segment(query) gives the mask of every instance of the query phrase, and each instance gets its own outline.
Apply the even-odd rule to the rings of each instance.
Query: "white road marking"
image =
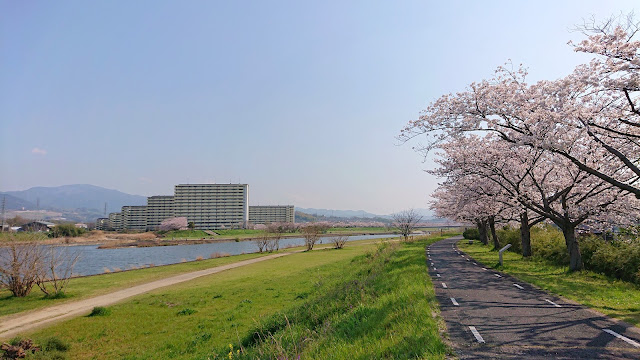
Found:
[[[478,264],[475,262],[472,263],[477,266]]]
[[[486,271],[487,269],[483,267],[483,268],[481,269]]]
[[[603,331],[608,333],[616,337],[617,338],[622,340],[634,346],[635,347],[640,347],[640,343],[637,342],[624,336],[617,333],[609,329],[602,329]]]
[[[561,307],[561,306],[554,302],[548,299],[543,299],[547,302],[555,306],[556,307]]]
[[[513,285],[518,288],[522,290],[524,290],[524,288],[518,284],[516,284],[514,283]]]
[[[446,283],[443,282],[442,285],[442,287],[446,289],[447,287]]]
[[[495,276],[501,278],[502,276],[498,274],[494,274]]]
[[[450,299],[454,306],[459,306],[459,305],[455,298],[450,298]]]
[[[441,275],[439,273],[435,275],[437,275],[437,277],[441,277]]]
[[[431,266],[434,266],[434,264],[435,263],[431,262]]]
[[[482,337],[479,333],[474,326],[469,326],[469,328],[478,342],[481,343],[485,343],[484,339]]]
[[[468,258],[466,258],[466,261],[470,261],[470,259]]]
[[[465,256],[461,254],[461,258],[462,256],[464,259]]]
[[[433,267],[433,270],[437,270],[437,268],[435,267]]]

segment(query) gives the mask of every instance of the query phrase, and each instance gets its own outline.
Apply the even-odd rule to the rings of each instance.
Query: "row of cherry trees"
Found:
[[[466,91],[443,96],[431,104],[418,119],[409,123],[399,137],[404,141],[419,137],[427,142],[416,149],[426,154],[435,149],[438,155],[438,168],[428,171],[445,179],[434,194],[437,215],[476,223],[485,242],[490,230],[497,245],[495,222],[519,221],[521,228],[523,255],[531,256],[529,228],[539,221],[550,221],[562,229],[570,258],[570,270],[580,270],[583,266],[575,230],[580,224],[588,224],[591,228],[637,224],[640,214],[640,42],[636,39],[639,27],[630,17],[623,22],[612,19],[602,24],[584,27],[586,39],[573,47],[576,51],[595,55],[591,62],[579,66],[566,77],[553,81],[526,82],[527,71],[521,67],[515,71],[501,66],[493,79],[472,83]]]

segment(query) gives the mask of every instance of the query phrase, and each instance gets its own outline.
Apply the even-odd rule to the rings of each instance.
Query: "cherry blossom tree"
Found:
[[[587,172],[573,166],[569,160],[553,152],[521,146],[501,141],[496,135],[489,135],[482,138],[473,135],[467,138],[461,138],[456,141],[441,145],[441,153],[442,159],[438,161],[441,167],[433,172],[442,176],[447,176],[449,181],[454,181],[457,185],[484,196],[489,195],[492,200],[513,211],[520,210],[522,227],[528,222],[529,214],[521,209],[529,210],[553,222],[563,231],[570,259],[570,270],[578,270],[582,268],[582,261],[576,237],[576,227],[587,220],[595,224],[606,224],[613,220],[619,224],[631,224],[639,219],[638,208],[639,201],[629,193]],[[480,185],[488,180],[500,189],[487,191],[487,185]],[[523,249],[527,246],[523,236]],[[463,196],[471,198],[469,194]]]

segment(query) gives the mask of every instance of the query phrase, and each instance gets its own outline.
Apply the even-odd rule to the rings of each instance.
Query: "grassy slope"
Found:
[[[147,268],[138,270],[114,273],[74,279],[70,281],[66,291],[68,297],[60,299],[44,299],[41,291],[36,286],[26,298],[13,298],[8,290],[0,290],[0,316],[12,314],[58,304],[67,301],[73,301],[103,294],[116,290],[178,274],[205,269],[230,263],[253,258],[260,256],[259,254],[247,254],[235,256],[205,260],[172,265]]]
[[[321,332],[311,329],[320,335],[311,342],[306,341],[305,358],[374,358],[382,356],[388,358],[444,358],[447,350],[438,335],[438,328],[431,314],[438,309],[432,286],[427,274],[423,250],[426,242],[404,245],[381,261],[368,261],[377,245],[351,244],[341,250],[316,250],[247,266],[139,296],[130,301],[111,307],[111,315],[104,317],[85,317],[73,319],[39,331],[31,336],[38,342],[53,334],[73,345],[68,356],[72,358],[95,358],[158,359],[164,358],[195,359],[214,358],[215,354],[227,356],[229,343],[237,349],[241,338],[249,336],[258,324],[280,312],[286,314],[293,310],[333,301],[323,295],[331,293],[340,298],[340,289],[344,289],[361,274],[375,273],[382,274],[367,282],[366,290],[354,297],[348,296],[351,309],[328,314],[330,332]],[[264,344],[254,344],[255,348],[246,348],[248,352],[259,351]],[[190,315],[177,315],[185,309],[196,310]],[[344,304],[343,300],[336,298],[336,302]]]
[[[620,319],[635,325],[640,325],[640,288],[630,283],[605,277],[590,271],[567,273],[568,268],[551,264],[543,260],[537,259],[523,259],[521,255],[507,251],[504,255],[504,266],[498,269],[548,291],[562,296],[594,309],[609,316]],[[492,246],[485,246],[477,242],[470,246],[467,241],[460,241],[457,246],[462,250],[474,258],[488,266],[498,267],[498,253],[491,250]]]

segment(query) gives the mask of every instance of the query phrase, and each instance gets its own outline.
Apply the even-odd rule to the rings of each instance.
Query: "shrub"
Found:
[[[197,311],[189,308],[186,308],[182,310],[178,312],[177,311],[177,315],[182,316],[187,315],[191,315],[195,313]]]
[[[466,229],[463,233],[463,237],[466,239],[474,240],[478,240],[480,239],[479,232],[477,228],[468,228],[470,229]]]
[[[111,310],[105,307],[98,306],[93,308],[91,313],[88,315],[89,317],[100,316],[107,316],[111,314]]]
[[[562,232],[550,225],[546,224],[539,226],[535,226],[531,228],[531,240],[532,252],[534,257],[547,260],[559,265],[569,265],[569,256]]]
[[[49,237],[57,238],[60,237],[75,237],[83,235],[87,230],[83,228],[78,228],[73,224],[61,224],[53,227],[49,233]]]
[[[501,248],[509,244],[513,245],[508,250],[514,252],[522,254],[522,248],[520,230],[519,228],[505,227],[505,228],[497,230],[498,239],[500,240],[500,246]]]
[[[70,346],[69,344],[56,337],[51,337],[47,339],[46,339],[43,344],[42,346],[42,350],[47,351],[59,351],[64,352],[68,350],[69,350]]]

